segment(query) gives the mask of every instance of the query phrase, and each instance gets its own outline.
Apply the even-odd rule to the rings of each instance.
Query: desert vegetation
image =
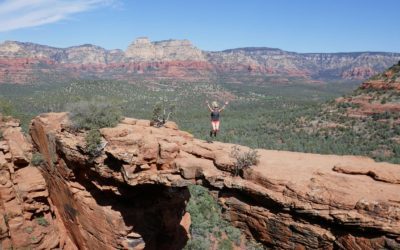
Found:
[[[231,155],[235,160],[235,169],[233,174],[236,176],[240,174],[245,169],[257,164],[259,161],[259,156],[256,150],[252,149],[251,149],[247,151],[241,151],[239,147],[235,145],[236,146],[233,146],[231,151]]]
[[[226,221],[222,219],[221,209],[217,202],[211,195],[205,187],[193,185],[189,187],[190,192],[192,196],[187,207],[188,211],[191,215],[192,224],[190,229],[192,237],[184,248],[188,250],[213,249],[219,249],[230,250],[235,248],[257,249],[265,249],[260,245],[251,241],[247,241],[242,235],[239,229],[233,227]]]
[[[41,84],[28,86],[10,85],[0,85],[0,112],[20,119],[26,132],[30,120],[39,113],[48,112],[69,111],[72,119],[71,130],[81,129],[85,131],[87,144],[86,151],[93,158],[101,148],[101,136],[97,129],[103,127],[114,126],[122,116],[126,116],[162,122],[171,119],[177,123],[181,129],[189,132],[198,138],[207,139],[209,128],[209,111],[204,104],[205,100],[231,101],[221,118],[221,132],[218,137],[218,141],[240,144],[248,147],[331,154],[348,154],[367,155],[383,161],[400,162],[400,128],[391,122],[399,118],[397,113],[383,113],[360,119],[346,115],[347,111],[360,108],[356,103],[341,104],[333,100],[345,94],[349,93],[358,85],[337,83],[328,85],[303,83],[293,84],[249,82],[245,84],[233,83],[223,78],[214,83],[180,83],[161,81],[157,84],[143,83],[132,84],[118,81],[92,81],[84,80],[61,84]],[[196,186],[190,188],[192,197],[187,208],[192,215],[192,238],[185,249],[207,249],[213,243],[217,249],[231,249],[247,243],[247,249],[259,249],[258,245],[243,241],[243,236],[238,236],[239,232],[221,219],[221,209],[210,195]],[[383,91],[379,94],[375,94],[371,102],[387,103],[398,102],[400,97],[395,91]],[[257,151],[250,151],[247,156],[238,154],[238,171],[257,162]],[[354,93],[346,97],[353,98],[355,94],[361,95],[370,90],[359,89]],[[218,237],[221,241],[212,241]]]
[[[357,108],[356,103],[338,104],[331,100],[346,93],[350,93],[358,84],[333,83],[328,85],[308,84],[241,83],[225,82],[224,78],[215,83],[179,83],[162,81],[158,84],[144,83],[132,84],[116,81],[95,81],[83,80],[70,83],[49,85],[41,84],[28,86],[10,85],[0,85],[0,108],[3,113],[12,115],[20,119],[26,132],[30,120],[39,113],[71,110],[75,106],[81,106],[76,114],[78,121],[75,126],[80,126],[79,110],[89,112],[91,103],[84,100],[96,100],[109,108],[100,108],[99,113],[103,112],[104,121],[97,121],[98,115],[88,122],[87,129],[97,122],[107,124],[110,117],[117,113],[127,116],[152,120],[158,103],[164,104],[167,99],[166,113],[170,105],[175,106],[172,119],[179,124],[180,129],[188,131],[198,138],[207,139],[209,128],[209,113],[204,103],[205,99],[221,101],[230,100],[230,104],[221,117],[221,132],[217,140],[248,146],[252,148],[260,148],[329,154],[348,154],[367,155],[379,160],[399,162],[400,157],[397,141],[399,129],[389,123],[376,122],[383,116],[388,117],[389,122],[397,113],[378,114],[367,119],[353,118],[345,115],[344,110]],[[386,103],[398,102],[400,97],[396,91],[381,92],[381,97],[376,96],[372,102],[381,102],[384,95]],[[371,91],[358,89],[355,93],[361,93]],[[162,119],[163,111],[161,107],[158,112]],[[388,123],[391,127],[387,128]]]
[[[107,103],[107,100],[97,100],[95,101],[80,101],[76,103],[72,103],[67,105],[68,114],[71,122],[70,129],[74,131],[87,130],[86,137],[85,135],[86,145],[85,150],[88,155],[92,158],[94,158],[100,154],[102,147],[101,141],[102,139],[99,129],[106,127],[113,127],[117,125],[121,118],[121,113],[119,108],[111,103]]]
[[[72,103],[67,105],[67,109],[71,122],[71,128],[74,130],[86,130],[97,129],[105,127],[112,127],[116,126],[121,118],[121,113],[118,107],[115,106],[110,103],[107,103],[107,100],[97,100],[95,101],[80,101],[76,103]]]
[[[175,111],[175,104],[171,104],[166,98],[162,102],[158,102],[153,106],[152,119],[151,119],[153,126],[158,127],[159,127],[163,126],[166,122],[170,120]]]
[[[42,154],[38,152],[36,152],[32,154],[31,163],[34,166],[40,166],[44,161],[44,159]]]

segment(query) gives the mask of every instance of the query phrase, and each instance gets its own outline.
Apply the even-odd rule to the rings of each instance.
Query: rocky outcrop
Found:
[[[372,91],[381,91],[379,90],[387,91],[392,90],[396,91],[400,91],[400,60],[399,62],[386,70],[382,73],[381,74],[377,74],[373,77],[362,83],[360,87],[360,89]]]
[[[132,61],[174,61],[206,61],[205,57],[202,51],[194,47],[189,40],[169,40],[156,42],[152,43],[147,37],[143,37],[137,39],[129,46],[125,52],[125,56]]]
[[[0,142],[0,249],[54,249],[58,248],[71,249],[76,249],[65,233],[65,229],[61,221],[57,221],[57,212],[50,201],[46,182],[38,168],[31,165],[30,161],[32,153],[32,147],[29,141],[26,140],[17,121],[9,117],[2,117],[0,113],[0,129],[1,133]]]
[[[191,134],[178,130],[174,123],[167,123],[165,127],[157,128],[151,126],[149,121],[126,118],[114,128],[101,128],[102,141],[98,157],[92,159],[84,153],[85,133],[69,131],[67,113],[53,113],[40,115],[32,121],[30,132],[34,145],[43,155],[46,163],[42,171],[48,186],[49,196],[75,246],[81,249],[108,249],[112,248],[153,249],[181,249],[188,237],[189,216],[185,211],[185,205],[189,197],[187,186],[191,184],[203,185],[216,193],[224,212],[225,217],[251,237],[272,248],[281,249],[394,249],[400,248],[400,197],[397,170],[400,166],[387,163],[376,163],[367,157],[323,155],[264,150],[257,150],[260,157],[259,163],[243,171],[240,176],[234,176],[235,160],[231,155],[233,145],[216,142],[210,143],[193,138]],[[238,147],[241,152],[247,151],[247,147]]]
[[[8,41],[0,44],[0,83],[24,83],[61,82],[70,79],[83,78],[88,79],[111,79],[134,80],[143,79],[156,81],[160,79],[172,79],[196,81],[207,81],[221,77],[231,81],[247,82],[249,77],[255,77],[259,81],[265,81],[265,76],[282,78],[278,82],[287,82],[294,77],[313,82],[313,80],[336,80],[343,79],[352,80],[365,79],[397,62],[400,58],[400,53],[368,52],[346,53],[298,53],[269,48],[243,48],[214,52],[208,52],[198,49],[187,40],[171,40],[152,42],[147,38],[143,37],[135,40],[125,51],[119,50],[109,50],[93,45],[88,44],[66,48],[56,48],[37,44]]]
[[[48,184],[50,196],[54,205],[58,209],[60,216],[64,222],[68,234],[78,249],[144,249],[181,249],[185,244],[188,238],[188,223],[190,219],[185,211],[185,206],[189,196],[188,190],[178,185],[166,185],[156,182],[143,182],[131,185],[124,178],[135,165],[125,164],[120,155],[133,160],[132,153],[139,149],[132,144],[130,148],[117,148],[109,142],[107,146],[107,153],[93,161],[81,152],[84,145],[84,134],[74,135],[64,131],[66,114],[54,114],[52,115],[45,115],[33,121],[31,131],[32,139],[43,155],[47,163],[43,173]],[[155,151],[153,141],[143,141],[146,145],[143,161],[150,158]],[[63,131],[70,135],[61,138],[57,132]],[[141,169],[149,169],[154,166],[142,164]],[[123,174],[122,169],[126,169],[127,173]],[[118,150],[128,150],[123,152]]]
[[[400,95],[400,61],[398,64],[394,65],[383,72],[375,75],[361,84],[358,90],[354,91],[352,94],[345,97],[337,98],[336,102],[339,106],[346,107],[346,112],[349,116],[366,118],[366,117],[375,115],[377,119],[384,120],[392,119],[396,124],[400,122],[399,118],[396,114],[400,111],[400,104],[396,96]],[[381,114],[388,114],[386,115],[379,115]]]
[[[368,78],[376,74],[377,72],[373,69],[370,67],[354,67],[342,73],[342,78],[348,79],[352,79],[363,80]]]

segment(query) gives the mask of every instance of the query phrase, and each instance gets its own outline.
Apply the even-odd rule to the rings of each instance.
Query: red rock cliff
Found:
[[[151,127],[149,121],[126,118],[115,128],[105,128],[101,130],[103,141],[101,154],[93,160],[83,153],[85,133],[70,133],[67,128],[69,122],[66,113],[43,114],[32,121],[30,132],[34,146],[43,154],[46,161],[41,168],[45,180],[55,220],[60,222],[58,228],[65,228],[64,236],[60,236],[57,247],[64,248],[73,247],[81,249],[181,249],[187,241],[190,218],[184,209],[189,197],[187,185],[198,183],[218,193],[218,200],[223,207],[226,218],[248,235],[261,242],[268,247],[279,249],[397,249],[400,245],[400,165],[377,163],[367,157],[323,155],[263,150],[258,150],[260,161],[257,165],[245,170],[242,176],[233,176],[234,161],[230,154],[233,145],[215,142],[211,144],[195,139],[188,133],[178,130],[175,124],[170,123],[164,128]],[[11,231],[11,238],[18,233]]]
[[[126,80],[132,82],[170,80],[181,80],[193,82],[202,82],[220,78],[231,81],[247,83],[250,77],[263,81],[267,78],[273,76],[288,82],[294,77],[313,82],[324,80],[328,81],[346,79],[365,79],[397,62],[400,58],[400,53],[370,52],[336,53],[298,53],[269,48],[240,48],[214,52],[201,50],[192,45],[189,40],[172,40],[152,42],[147,38],[142,37],[135,40],[125,51],[119,50],[107,50],[98,46],[87,44],[65,48],[56,48],[43,45],[13,41],[6,41],[0,44],[0,83],[25,84],[67,82],[78,78],[87,79],[109,79]]]
[[[29,141],[25,138],[17,121],[9,117],[2,117],[0,113],[0,213],[0,249],[53,249],[57,248],[70,249],[76,249],[76,247],[65,234],[66,230],[60,220],[58,220],[57,208],[51,202],[46,182],[40,170],[29,163],[32,155],[32,146]]]

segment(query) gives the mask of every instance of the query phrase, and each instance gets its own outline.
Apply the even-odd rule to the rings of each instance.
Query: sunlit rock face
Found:
[[[206,60],[204,56],[202,51],[194,47],[189,40],[169,40],[156,42],[152,42],[147,38],[138,38],[129,46],[125,52],[125,56],[130,60],[137,61],[204,61]]]
[[[141,37],[132,42],[125,51],[118,49],[108,50],[95,45],[87,44],[65,48],[57,48],[38,44],[13,41],[7,41],[0,44],[0,83],[10,83],[31,84],[45,82],[63,82],[73,79],[81,78],[86,79],[113,79],[133,81],[139,79],[154,81],[161,79],[166,79],[193,81],[211,81],[219,77],[226,78],[236,81],[248,81],[249,77],[257,77],[261,79],[272,76],[280,77],[278,82],[287,82],[293,78],[309,81],[363,80],[387,68],[400,60],[400,53],[372,52],[338,53],[298,53],[270,48],[240,48],[214,52],[201,50],[193,45],[189,40],[177,40],[151,41],[145,37]]]
[[[102,146],[101,152],[94,160],[84,153],[85,133],[69,131],[67,113],[53,113],[40,115],[32,121],[30,132],[34,146],[42,153],[46,162],[42,172],[45,178],[51,203],[68,236],[78,249],[90,249],[91,243],[100,248],[114,247],[140,249],[182,249],[189,237],[190,218],[185,209],[189,196],[187,186],[193,184],[203,185],[213,191],[222,207],[225,218],[249,236],[269,247],[280,249],[296,248],[303,249],[365,249],[400,248],[400,202],[398,165],[386,163],[377,163],[368,157],[324,155],[257,149],[260,158],[259,162],[234,177],[235,161],[231,153],[234,145],[216,142],[210,144],[178,129],[175,123],[167,123],[165,127],[157,128],[151,126],[150,121],[126,118],[114,128],[101,128]],[[248,148],[239,146],[240,152],[247,152]]]
[[[66,230],[57,215],[57,209],[53,204],[49,196],[49,189],[41,170],[37,166],[33,166],[31,162],[33,148],[31,143],[23,134],[18,121],[10,117],[5,117],[0,114],[0,226],[0,249],[53,249],[57,248],[72,249],[77,249],[67,235]]]

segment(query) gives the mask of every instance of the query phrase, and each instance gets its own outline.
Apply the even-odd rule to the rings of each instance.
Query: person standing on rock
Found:
[[[211,138],[214,134],[214,137],[216,137],[219,130],[220,122],[220,114],[225,108],[227,104],[228,106],[228,102],[225,102],[224,106],[221,108],[219,108],[218,102],[214,101],[212,102],[211,107],[208,101],[206,101],[206,103],[208,107],[211,112],[211,122],[212,130],[210,130],[210,136]]]

